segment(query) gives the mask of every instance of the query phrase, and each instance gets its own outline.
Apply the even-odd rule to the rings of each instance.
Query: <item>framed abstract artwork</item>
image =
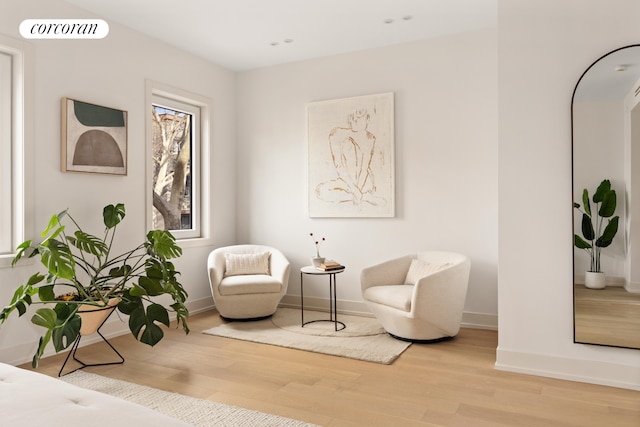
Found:
[[[122,110],[97,105],[68,98],[62,98],[61,149],[61,168],[63,172],[82,172],[121,175],[127,175],[127,112]]]
[[[307,104],[308,145],[308,208],[310,217],[391,217],[395,216],[394,135],[394,96],[392,92],[372,95],[314,102]]]

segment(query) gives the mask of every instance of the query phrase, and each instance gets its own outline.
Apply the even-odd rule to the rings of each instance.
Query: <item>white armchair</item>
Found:
[[[228,319],[254,319],[267,317],[275,313],[279,303],[287,291],[290,271],[290,263],[280,250],[267,246],[257,245],[236,245],[218,248],[209,253],[208,262],[209,280],[216,308],[222,317]]]
[[[363,269],[361,273],[361,286],[364,300],[386,331],[396,338],[409,341],[425,342],[442,340],[455,336],[459,331],[466,297],[470,267],[470,258],[460,254],[449,252],[430,251],[395,259]]]

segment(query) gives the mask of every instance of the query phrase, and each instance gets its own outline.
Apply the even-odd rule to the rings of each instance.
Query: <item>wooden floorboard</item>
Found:
[[[640,392],[629,390],[494,370],[497,335],[495,331],[463,329],[454,340],[433,344],[413,344],[391,366],[206,335],[200,332],[222,322],[215,310],[190,317],[192,334],[185,336],[180,328],[168,330],[164,340],[154,348],[138,343],[128,335],[110,340],[127,360],[123,365],[87,368],[89,372],[200,398],[288,417],[324,426],[419,426],[482,427],[495,426],[640,427]],[[78,354],[87,361],[108,357],[108,351],[103,345],[95,344],[80,349]],[[56,376],[65,355],[60,354],[42,360],[39,372]]]
[[[584,285],[576,284],[574,288],[575,308],[575,336],[576,342],[607,345],[640,349],[640,295],[627,292],[623,287],[615,286],[609,286],[604,289],[587,289]]]

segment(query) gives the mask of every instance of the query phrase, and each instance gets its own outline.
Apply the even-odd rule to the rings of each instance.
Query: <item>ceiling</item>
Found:
[[[419,40],[495,26],[497,25],[497,0],[179,0],[64,0],[70,3],[94,13],[110,23],[116,22],[235,71],[246,70]]]
[[[634,45],[610,53],[595,61],[581,79],[575,94],[574,101],[589,101],[622,100],[630,92],[640,79],[640,45]]]

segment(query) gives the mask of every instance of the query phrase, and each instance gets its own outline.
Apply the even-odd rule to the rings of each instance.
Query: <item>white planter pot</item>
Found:
[[[591,289],[604,289],[606,285],[606,275],[602,272],[594,272],[587,271],[585,274],[585,287]]]

